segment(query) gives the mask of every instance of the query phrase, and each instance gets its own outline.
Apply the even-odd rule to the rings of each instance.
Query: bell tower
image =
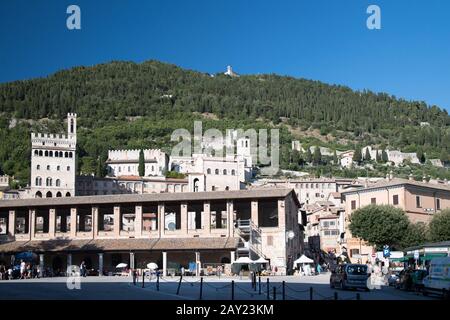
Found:
[[[77,115],[74,113],[68,113],[67,116],[68,124],[67,131],[68,129],[68,134],[67,136],[69,140],[75,140],[76,142],[77,121]]]

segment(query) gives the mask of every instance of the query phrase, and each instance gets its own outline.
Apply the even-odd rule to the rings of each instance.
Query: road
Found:
[[[51,278],[20,280],[0,281],[0,300],[19,299],[28,299],[101,300],[109,299],[116,300],[198,300],[200,296],[200,278],[192,277],[183,278],[178,294],[179,277],[161,279],[158,292],[155,278],[151,282],[147,279],[142,289],[142,279],[134,286],[130,277],[87,277],[80,280],[80,288],[68,289],[67,278]],[[259,294],[259,285],[254,291],[248,279],[241,279],[237,277],[223,277],[219,279],[215,277],[204,277],[202,296],[202,300],[230,300],[232,296],[231,280],[234,280],[234,299],[239,300],[267,300],[267,279],[269,279],[269,297],[273,300],[274,288],[277,301],[282,298],[282,282],[285,281],[285,300],[310,300],[310,288],[312,288],[314,300],[334,299],[336,291],[338,300],[356,300],[358,293],[361,300],[433,300],[437,297],[425,297],[421,294],[397,290],[391,287],[383,286],[379,289],[374,289],[369,292],[333,289],[329,288],[329,273],[316,276],[306,277],[289,276],[261,277],[261,294]]]

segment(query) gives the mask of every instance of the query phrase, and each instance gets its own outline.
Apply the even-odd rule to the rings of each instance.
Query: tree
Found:
[[[418,148],[416,153],[417,157],[422,164],[426,162],[425,154],[424,153],[422,149],[423,148]]]
[[[441,212],[435,214],[430,222],[429,227],[429,240],[433,242],[446,241],[450,240],[450,209],[446,209]]]
[[[340,162],[339,161],[338,159],[336,150],[334,150],[333,157],[333,164],[336,165]]]
[[[364,161],[371,161],[371,156],[369,150],[369,148],[366,148],[364,159]]]
[[[145,164],[144,153],[142,149],[141,148],[139,155],[139,159],[138,170],[139,176],[143,177],[145,174]]]
[[[357,163],[360,164],[362,161],[362,153],[361,148],[356,148],[356,149],[353,156],[352,160]]]
[[[305,157],[305,160],[307,163],[311,163],[312,161],[312,155],[309,147],[308,146]]]
[[[383,149],[382,152],[381,159],[383,163],[385,163],[389,161],[388,155],[385,149]]]
[[[322,161],[322,157],[320,149],[320,147],[316,146],[314,152],[313,158],[313,162],[315,165],[319,165]]]
[[[382,161],[381,155],[379,151],[377,149],[376,151],[376,161],[377,163],[381,163]]]
[[[411,223],[409,224],[407,229],[400,243],[403,248],[405,248],[422,244],[426,242],[427,238],[427,229],[425,224],[420,222],[415,224]]]
[[[448,162],[449,159],[449,155],[446,149],[444,148],[443,148],[440,153],[440,161],[441,159],[442,163],[444,163]]]
[[[106,176],[107,174],[107,170],[104,159],[102,156],[100,156],[97,161],[96,177],[102,178]]]
[[[399,247],[408,229],[409,221],[404,211],[389,205],[370,205],[361,208],[352,213],[349,228],[353,236],[360,238],[372,245],[376,246],[378,248],[388,245],[394,248]]]

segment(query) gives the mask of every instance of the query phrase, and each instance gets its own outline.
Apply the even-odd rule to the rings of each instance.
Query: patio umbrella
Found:
[[[314,262],[313,260],[309,258],[304,255],[301,256],[301,257],[294,261],[294,265],[295,265],[299,263],[304,264],[308,263],[312,263]]]
[[[127,267],[127,264],[123,263],[119,263],[116,267],[117,268],[123,268]]]
[[[256,262],[247,257],[241,257],[239,258],[232,263],[248,264],[254,263]]]
[[[269,261],[261,257],[255,261],[253,262],[256,263],[268,263]]]
[[[152,263],[147,264],[147,268],[151,270],[155,270],[158,269],[158,265],[157,264],[152,262]]]

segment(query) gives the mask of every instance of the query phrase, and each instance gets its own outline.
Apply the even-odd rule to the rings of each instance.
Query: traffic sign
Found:
[[[385,258],[390,257],[390,249],[388,245],[385,245],[383,249],[383,257]]]

